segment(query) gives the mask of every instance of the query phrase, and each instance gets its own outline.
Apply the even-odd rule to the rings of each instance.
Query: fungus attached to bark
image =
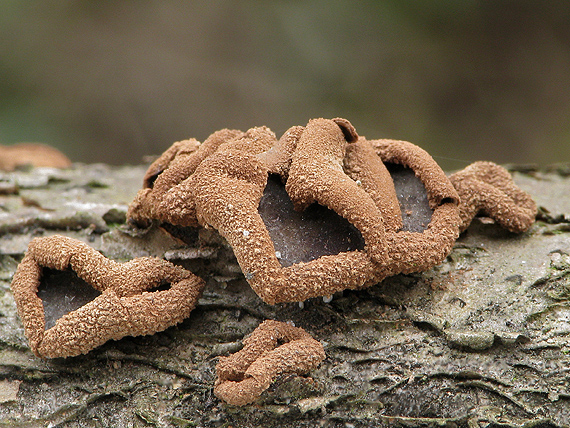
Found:
[[[221,357],[216,368],[217,377],[214,388],[214,394],[219,398],[229,404],[241,406],[254,402],[270,385],[279,374],[305,374],[317,367],[325,359],[325,354],[322,344],[314,339],[304,330],[285,323],[271,320],[266,320],[261,324],[243,341],[244,347],[236,353],[228,357]]]
[[[449,253],[461,229],[480,211],[488,212],[502,225],[520,225],[510,230],[525,230],[534,215],[532,200],[515,186],[508,175],[496,181],[492,175],[496,166],[482,167],[487,173],[468,169],[467,177],[456,175],[453,184],[429,154],[411,143],[393,140],[368,140],[359,136],[349,121],[338,119],[312,119],[305,127],[293,126],[278,140],[267,127],[252,128],[246,132],[224,130],[214,134],[202,145],[194,143],[187,150],[178,142],[150,167],[145,185],[129,208],[128,218],[133,223],[147,227],[152,220],[171,225],[213,227],[229,242],[246,278],[256,293],[267,303],[299,301],[312,297],[330,295],[340,290],[361,288],[378,282],[390,275],[424,271],[441,262]],[[507,199],[510,210],[496,209],[487,205],[497,203],[496,195]],[[472,195],[473,188],[482,195]]]
[[[80,241],[61,236],[32,239],[25,256],[18,268],[11,285],[18,311],[32,350],[38,356],[48,358],[75,356],[89,351],[112,339],[116,340],[129,335],[134,336],[151,334],[165,329],[180,322],[189,316],[204,286],[204,282],[190,272],[161,259],[149,258],[138,258],[122,264],[110,260]],[[87,285],[93,288],[92,292],[84,293],[81,307],[68,306],[62,297],[71,290],[64,290],[63,294],[47,288],[54,285],[54,277],[74,278],[71,284],[86,289]],[[44,304],[40,295],[45,298],[56,297],[61,300]]]
[[[518,233],[526,231],[534,222],[537,212],[536,204],[529,195],[515,185],[509,172],[504,168],[491,162],[480,161],[472,164],[462,170],[451,175],[450,180],[461,196],[460,215],[461,220],[460,231],[466,230],[474,217],[479,214],[489,216],[504,228],[512,232]]]
[[[516,186],[506,170],[490,162],[478,162],[448,178],[427,152],[408,142],[392,140],[368,140],[359,136],[348,120],[338,119],[312,119],[305,127],[293,126],[278,140],[266,126],[243,131],[227,130],[215,132],[202,144],[193,139],[175,143],[146,171],[144,187],[129,207],[129,222],[146,227],[155,220],[175,232],[178,227],[212,227],[231,245],[245,277],[257,294],[267,303],[292,302],[372,285],[393,274],[426,271],[447,257],[457,237],[479,213],[492,217],[498,224],[516,233],[530,228],[537,210],[532,198]],[[185,319],[193,308],[205,283],[194,275],[161,259],[141,258],[119,265],[80,242],[60,236],[33,240],[11,284],[32,350],[43,358],[83,354],[110,339],[157,332]],[[89,291],[77,306],[52,305],[47,301],[54,296],[64,301],[66,290],[54,286],[53,279],[64,276],[70,284]]]

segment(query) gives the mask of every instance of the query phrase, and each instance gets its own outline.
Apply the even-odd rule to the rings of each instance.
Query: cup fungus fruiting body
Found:
[[[304,330],[286,323],[270,320],[262,322],[243,342],[244,347],[236,353],[228,357],[220,357],[216,370],[217,377],[214,388],[214,394],[229,404],[241,406],[252,403],[268,388],[273,380],[280,374],[305,374],[317,367],[325,359],[325,354],[322,344],[313,338]]]
[[[126,336],[146,335],[161,331],[182,321],[190,315],[204,286],[204,282],[189,271],[157,258],[138,258],[122,264],[111,261],[84,243],[70,238],[56,235],[44,238],[36,238],[30,242],[27,253],[18,267],[11,286],[19,315],[22,320],[32,351],[38,356],[48,358],[75,356],[86,353],[112,339],[116,340]],[[60,317],[46,329],[46,317],[43,302],[37,293],[46,277],[46,270],[55,271],[76,277],[100,293],[97,297]]]
[[[279,139],[266,127],[252,128],[246,132],[225,130],[212,134],[203,144],[178,142],[150,167],[144,187],[130,206],[128,217],[133,224],[147,225],[153,221],[175,225],[213,227],[231,245],[246,279],[258,295],[267,303],[303,301],[311,297],[326,296],[345,289],[356,289],[372,285],[391,275],[424,271],[438,264],[448,255],[460,233],[480,211],[513,230],[522,231],[529,227],[537,210],[532,199],[513,184],[510,175],[493,163],[478,164],[448,178],[428,153],[409,142],[393,140],[369,140],[359,135],[347,119],[311,119],[306,126],[293,126]],[[334,229],[345,228],[350,238],[334,236],[310,214],[311,210],[321,213]],[[412,181],[423,193],[418,204],[405,199]],[[275,208],[277,200],[293,209]],[[495,171],[500,171],[501,180],[494,180]],[[289,228],[300,232],[282,233]],[[333,240],[342,244],[337,246],[329,244]],[[349,224],[341,226],[337,218]],[[498,202],[501,209],[492,209]],[[314,233],[304,233],[313,227]]]

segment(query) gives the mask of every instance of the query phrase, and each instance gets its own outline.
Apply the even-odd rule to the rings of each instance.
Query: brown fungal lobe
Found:
[[[12,171],[17,168],[29,165],[37,167],[69,168],[72,162],[60,151],[48,145],[37,143],[20,143],[10,146],[4,146],[0,145],[0,170],[8,171]]]
[[[488,216],[495,220],[500,226],[512,232],[518,233],[526,231],[534,222],[537,212],[537,205],[530,196],[515,185],[509,172],[504,168],[491,162],[484,162],[480,161],[472,164],[462,170],[451,175],[450,180],[461,195],[462,201],[460,206],[461,230],[465,230],[475,216],[480,215]]]
[[[135,336],[155,333],[182,321],[189,316],[204,286],[204,282],[190,272],[163,260],[151,258],[141,258],[122,264],[111,261],[80,241],[58,235],[44,238],[36,238],[30,242],[27,253],[16,271],[11,286],[18,311],[32,350],[38,356],[48,358],[75,356],[89,351],[112,339],[116,340],[128,335]],[[60,290],[47,290],[57,279],[73,279],[68,285],[84,288],[88,285],[95,290],[89,295],[84,295],[81,307],[68,306],[65,301],[60,302],[63,306],[45,304],[40,296],[60,298],[67,293],[77,291],[64,287]]]
[[[217,397],[229,404],[240,406],[252,403],[268,388],[273,380],[280,374],[305,374],[317,367],[325,359],[325,354],[322,344],[313,338],[304,330],[286,323],[270,320],[266,320],[261,324],[243,341],[244,347],[236,353],[228,357],[220,357],[216,370],[217,377],[215,382],[214,393]]]

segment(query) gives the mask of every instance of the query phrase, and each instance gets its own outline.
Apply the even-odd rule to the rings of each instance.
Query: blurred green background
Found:
[[[0,145],[23,141],[48,143],[62,150],[76,162],[139,163],[144,155],[159,154],[174,141],[191,137],[203,140],[212,132],[225,127],[244,129],[267,124],[279,137],[289,126],[305,124],[312,117],[347,117],[367,138],[391,138],[409,140],[428,150],[445,169],[458,169],[475,160],[546,164],[570,160],[570,1],[474,0],[363,1],[333,0],[264,1],[74,0],[44,1],[1,0],[0,5]]]

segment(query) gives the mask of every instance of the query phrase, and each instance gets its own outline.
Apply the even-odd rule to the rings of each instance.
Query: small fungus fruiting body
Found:
[[[467,229],[473,217],[478,214],[483,214],[492,218],[504,228],[512,232],[518,233],[526,231],[534,222],[537,211],[536,205],[529,195],[514,184],[508,171],[502,167],[491,162],[485,162],[479,161],[450,176],[450,180],[456,189],[461,192],[463,203],[459,205],[461,222],[460,231]]]
[[[112,339],[116,340],[128,335],[132,336],[152,334],[183,321],[192,312],[205,283],[190,272],[161,259],[151,258],[139,258],[123,264],[113,262],[80,241],[61,236],[53,236],[45,238],[36,238],[30,242],[28,250],[13,279],[11,287],[32,351],[40,357],[49,358],[74,356],[85,353]],[[37,295],[45,268],[60,271],[71,271],[102,294],[92,301],[58,319],[53,327],[47,329],[42,300]],[[152,290],[167,285],[168,289]]]
[[[322,344],[314,339],[304,330],[285,323],[271,320],[266,320],[261,324],[243,341],[244,347],[236,353],[228,357],[221,357],[216,367],[217,378],[215,382],[214,393],[217,397],[232,405],[244,405],[254,402],[270,385],[279,374],[305,374],[317,367],[325,359],[325,354]]]
[[[4,146],[0,145],[0,170],[8,171],[12,171],[17,168],[25,166],[63,168],[67,168],[71,166],[71,161],[60,151],[48,145],[37,143],[20,143],[10,146]]]

